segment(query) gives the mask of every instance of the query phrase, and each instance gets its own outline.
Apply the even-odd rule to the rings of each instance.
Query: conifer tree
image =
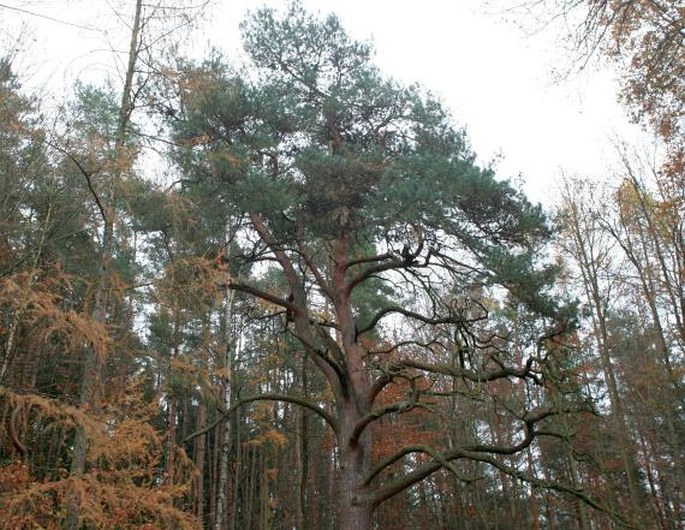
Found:
[[[505,459],[534,445],[544,422],[552,415],[585,407],[575,394],[567,392],[561,400],[533,404],[523,391],[502,408],[518,432],[501,440],[473,431],[448,441],[398,442],[397,451],[383,460],[374,459],[374,427],[381,419],[404,417],[413,410],[437,411],[436,403],[453,394],[487,395],[487,387],[504,380],[530,387],[558,384],[565,378],[557,344],[568,328],[573,311],[552,301],[548,293],[556,271],[535,258],[551,234],[540,208],[532,205],[508,181],[496,179],[491,169],[478,167],[463,132],[455,128],[447,112],[436,98],[418,86],[406,87],[383,76],[371,62],[371,46],[351,40],[333,15],[318,21],[295,3],[281,16],[268,9],[257,11],[243,25],[245,46],[254,64],[250,78],[236,75],[218,58],[185,70],[179,107],[172,112],[175,142],[186,146],[175,153],[188,178],[215,183],[235,213],[250,221],[242,235],[246,250],[231,259],[229,287],[270,305],[328,383],[331,399],[327,404],[313,401],[296,392],[243,395],[236,407],[259,401],[282,401],[302,406],[322,418],[335,434],[338,452],[338,524],[340,529],[371,529],[373,511],[383,502],[442,469],[461,477],[456,463],[469,459],[541,485],[534,476],[524,477]],[[238,263],[256,263],[255,275],[240,274]],[[513,313],[524,323],[521,332],[512,333]],[[459,389],[444,390],[444,380],[460,380]]]

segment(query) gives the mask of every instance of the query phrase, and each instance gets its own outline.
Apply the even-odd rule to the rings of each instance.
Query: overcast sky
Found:
[[[467,128],[473,147],[483,162],[501,156],[498,174],[504,177],[522,176],[526,192],[536,201],[548,202],[562,172],[600,178],[615,157],[613,145],[616,139],[636,136],[616,98],[616,88],[610,69],[591,69],[560,81],[552,73],[568,64],[560,39],[550,30],[528,36],[500,10],[487,6],[484,0],[424,0],[418,1],[352,0],[302,0],[313,12],[336,12],[353,38],[374,41],[377,63],[385,73],[405,82],[419,82],[439,95],[452,112],[458,124]],[[117,73],[111,49],[125,49],[126,35],[122,20],[131,18],[133,2],[118,15],[111,6],[127,7],[125,2],[110,0],[5,0],[0,3],[0,45],[10,46],[23,24],[26,29],[16,62],[20,74],[36,87],[71,84],[75,77],[91,80]],[[229,57],[237,55],[240,44],[238,24],[247,10],[262,5],[283,6],[283,0],[217,0],[207,23],[192,37],[200,50],[209,44],[225,49]],[[34,14],[24,13],[7,7],[20,8]]]

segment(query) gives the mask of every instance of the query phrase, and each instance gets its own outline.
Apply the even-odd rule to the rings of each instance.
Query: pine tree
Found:
[[[444,468],[460,476],[454,462],[472,459],[519,477],[503,456],[522,452],[536,442],[539,424],[557,413],[585,406],[574,396],[539,408],[522,394],[503,409],[519,432],[504,439],[464,436],[445,442],[400,443],[394,455],[374,460],[374,426],[386,418],[405,418],[412,411],[433,411],[450,392],[442,390],[443,381],[457,379],[463,387],[453,391],[487,395],[487,387],[506,380],[533,387],[564,376],[548,352],[568,328],[572,311],[553,302],[548,291],[554,279],[555,268],[540,264],[536,256],[551,234],[540,208],[532,205],[509,182],[496,179],[491,169],[478,167],[463,132],[454,128],[449,115],[437,99],[418,86],[405,87],[383,76],[371,63],[371,46],[351,40],[333,15],[319,21],[294,3],[281,18],[270,10],[259,10],[243,24],[245,46],[253,61],[253,73],[243,79],[217,58],[184,69],[179,106],[172,113],[178,162],[188,178],[213,183],[235,213],[249,221],[241,234],[245,250],[229,262],[230,288],[267,303],[325,379],[332,399],[323,405],[291,389],[288,393],[265,392],[242,397],[234,408],[258,401],[283,401],[304,407],[325,420],[337,439],[338,526],[343,529],[371,529],[373,510],[385,501]],[[513,346],[512,314],[525,323]],[[255,274],[241,274],[238,263],[253,263]]]

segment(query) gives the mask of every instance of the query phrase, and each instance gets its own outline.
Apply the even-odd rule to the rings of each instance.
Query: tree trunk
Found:
[[[235,530],[240,528],[237,521],[238,513],[237,508],[241,493],[240,489],[240,485],[243,479],[244,457],[244,453],[241,448],[242,447],[240,425],[240,408],[235,413],[235,417],[232,423],[233,426],[234,438],[233,442],[235,449],[234,475],[227,496],[232,499],[233,504],[233,508],[229,522],[229,530]]]
[[[307,412],[301,409],[299,419],[299,432],[298,443],[296,444],[297,456],[297,461],[299,465],[298,483],[298,508],[296,516],[299,530],[309,530],[310,524],[308,504],[309,458],[309,447],[308,440],[309,434]],[[308,398],[308,387],[307,358],[305,354],[302,364],[302,381],[303,395]]]
[[[619,437],[619,451],[626,479],[631,507],[637,516],[641,511],[642,507],[639,496],[639,486],[636,480],[636,467],[631,455],[632,442],[620,393],[613,361],[611,343],[608,330],[607,299],[600,286],[601,268],[600,257],[605,249],[597,249],[589,238],[594,227],[582,225],[584,212],[578,210],[577,205],[573,204],[573,216],[571,220],[573,232],[574,256],[583,276],[583,285],[588,301],[593,309],[592,320],[593,331],[601,366],[607,386],[609,402],[612,410],[611,422]]]
[[[361,485],[363,475],[357,467],[355,462],[358,457],[353,450],[349,454],[342,457],[339,482],[340,493],[339,497],[340,501],[338,513],[339,525],[340,530],[372,530],[372,516],[373,510],[368,501],[364,499],[360,493],[363,488]]]
[[[108,196],[109,202],[104,203],[91,187],[95,199],[103,218],[103,236],[100,257],[100,265],[95,296],[94,317],[98,322],[106,322],[107,313],[107,299],[111,260],[114,247],[114,225],[115,211],[113,198]],[[125,129],[129,122],[132,109],[131,97],[133,81],[139,45],[139,37],[141,28],[142,0],[136,0],[134,17],[131,34],[128,64],[119,113],[117,131],[115,141],[115,149],[117,157],[122,154],[125,144]],[[92,344],[85,349],[83,377],[79,403],[82,408],[98,409],[102,384],[101,378],[105,360],[103,354],[97,351]],[[71,475],[77,477],[81,476],[85,473],[87,450],[87,439],[84,427],[80,426],[76,429],[71,470]],[[80,488],[73,487],[68,496],[67,514],[65,519],[64,528],[74,530],[78,528],[83,498]]]
[[[168,402],[167,425],[165,436],[167,449],[167,456],[165,466],[165,475],[164,482],[172,487],[175,481],[176,459],[176,451],[177,449],[176,442],[178,423],[178,397],[174,392],[169,397]]]
[[[369,466],[370,436],[366,432],[356,441],[351,439],[352,430],[359,417],[356,402],[351,398],[340,403],[342,422],[341,436],[339,441],[340,455],[338,487],[339,504],[338,509],[338,526],[340,530],[371,530],[373,509],[368,496],[368,487],[362,483]]]
[[[195,484],[194,493],[195,501],[196,505],[195,510],[196,515],[199,521],[203,521],[204,515],[204,498],[205,462],[206,440],[207,435],[204,434],[195,439],[194,455],[195,457],[195,466],[198,472],[194,479]],[[197,429],[200,430],[205,428],[207,414],[205,407],[206,400],[203,395],[198,406]]]
[[[214,530],[223,530],[227,529],[229,467],[230,445],[231,439],[230,418],[228,415],[224,420],[220,431],[221,435],[219,450],[219,461],[216,510],[214,524]],[[225,346],[223,364],[224,373],[223,390],[223,404],[224,410],[230,409],[232,403],[231,386],[231,378],[234,340],[233,335],[233,314],[234,292],[227,289],[225,300],[225,312],[223,321]]]
[[[98,352],[93,345],[87,345],[83,361],[84,365],[79,403],[80,408],[97,414],[101,397],[102,382],[101,378],[105,360],[103,352]],[[113,247],[113,233],[112,212],[108,212],[105,219],[99,275],[95,297],[94,317],[97,322],[106,322],[107,298],[107,288],[109,277],[110,259]],[[88,438],[83,425],[76,426],[70,473],[72,477],[82,477],[86,468]],[[83,500],[81,487],[72,487],[68,496],[67,513],[64,525],[65,530],[78,530],[79,522]]]

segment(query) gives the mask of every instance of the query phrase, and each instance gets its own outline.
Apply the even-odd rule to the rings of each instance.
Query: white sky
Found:
[[[501,155],[498,174],[503,177],[523,176],[525,190],[533,200],[548,204],[562,172],[600,179],[615,158],[613,144],[616,138],[637,137],[637,129],[628,124],[624,111],[616,101],[616,88],[609,70],[591,71],[554,83],[552,71],[566,63],[560,41],[548,31],[529,37],[502,16],[485,7],[485,0],[394,0],[302,0],[313,11],[336,12],[352,37],[374,41],[377,63],[385,73],[405,82],[417,81],[439,95],[452,112],[458,125],[466,126],[472,145],[483,162]],[[123,7],[120,20],[112,9],[112,0],[5,0],[0,2],[0,45],[6,48],[18,34],[22,23],[28,28],[14,65],[29,87],[69,86],[75,77],[91,80],[118,74],[112,49],[125,49],[127,36],[121,19],[132,19],[133,1],[116,3]],[[236,55],[240,43],[238,25],[246,10],[264,5],[283,6],[283,0],[217,0],[208,22],[192,37],[199,45],[210,44],[226,50],[229,57]],[[1,7],[19,8],[97,30],[80,28]],[[54,96],[58,101],[63,95],[63,88]]]

